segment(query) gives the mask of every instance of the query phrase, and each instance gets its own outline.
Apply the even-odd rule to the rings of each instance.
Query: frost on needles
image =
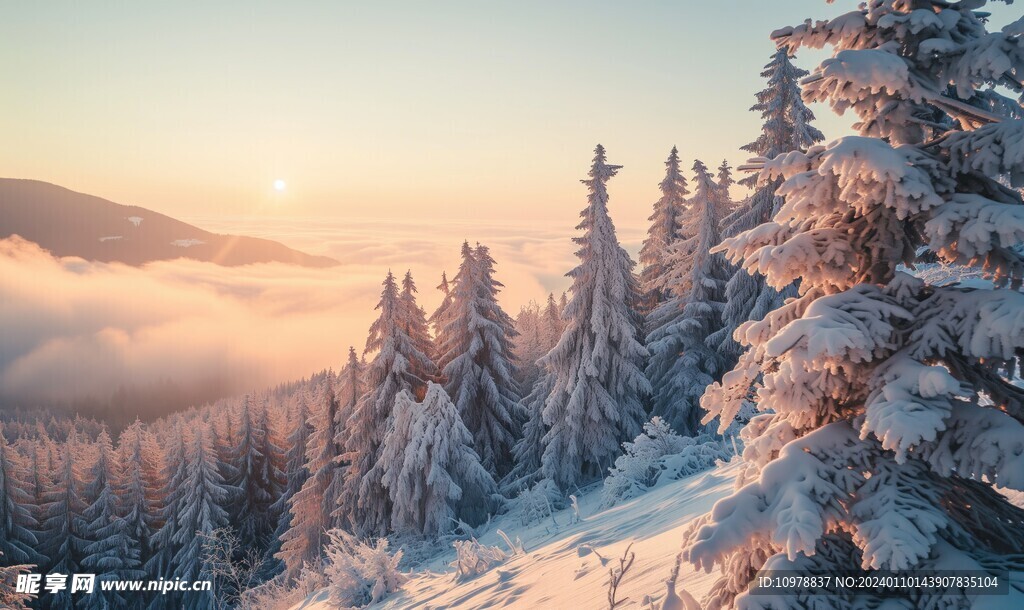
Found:
[[[986,3],[873,1],[840,17],[776,31],[779,47],[833,47],[834,51],[805,82],[804,98],[857,114],[859,135],[763,160],[762,181],[783,180],[778,192],[786,201],[772,220],[725,240],[722,251],[778,289],[799,280],[799,295],[761,320],[740,325],[738,335],[749,348],[733,371],[709,389],[701,403],[724,428],[753,391],[760,412],[744,430],[746,468],[734,493],[694,526],[685,557],[698,567],[723,570],[705,602],[707,608],[811,607],[813,601],[795,596],[753,597],[744,592],[758,569],[834,573],[860,569],[922,570],[952,566],[995,572],[1024,570],[1024,513],[993,488],[1024,489],[1024,400],[1006,378],[1024,349],[1023,260],[1013,247],[1024,237],[1024,207],[1019,193],[1000,184],[1001,177],[1019,178],[1024,167],[1020,138],[1021,120],[999,112],[992,85],[1022,91],[1014,76],[1024,73],[1024,45],[1018,25],[990,34],[977,10]],[[896,268],[916,262],[925,245],[943,262],[983,266],[996,283],[991,291],[931,285]],[[923,592],[900,602],[905,608],[968,602]],[[835,608],[864,607],[882,599],[830,597]]]

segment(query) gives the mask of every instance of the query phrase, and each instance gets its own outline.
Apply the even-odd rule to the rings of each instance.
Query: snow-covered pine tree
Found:
[[[547,301],[543,311],[541,320],[542,324],[544,343],[546,347],[544,351],[545,354],[558,343],[565,326],[562,317],[563,306],[561,306],[555,301],[553,293],[549,293]]]
[[[1024,263],[1016,248],[1024,237],[1024,204],[1019,193],[998,184],[1003,174],[1019,185],[1024,174],[1024,121],[1000,113],[1007,101],[993,87],[999,84],[1021,94],[1016,75],[1024,73],[1024,18],[997,32],[987,32],[982,0],[958,3],[907,1],[870,2],[840,17],[779,30],[772,35],[780,47],[831,46],[835,50],[804,83],[803,98],[857,113],[859,134],[764,161],[762,180],[785,179],[778,192],[786,199],[773,220],[723,242],[731,257],[779,289],[799,279],[799,296],[738,332],[751,347],[736,367],[706,393],[703,406],[726,426],[754,387],[761,412],[744,430],[746,469],[733,495],[720,501],[696,529],[684,556],[699,567],[724,570],[705,603],[706,608],[810,607],[812,601],[795,593],[758,599],[745,592],[759,569],[835,574],[859,570],[932,570],[953,566],[995,573],[1024,571],[1024,513],[993,488],[1024,490],[1024,396],[1003,374],[1024,349],[1024,296],[1020,292]],[[945,263],[980,265],[992,275],[996,288],[984,289],[932,285],[898,269],[919,259],[924,246]],[[968,607],[974,602],[950,590],[922,590],[898,599],[829,597],[830,607]],[[1019,580],[1000,604],[1019,607],[1024,599]]]
[[[178,530],[178,517],[182,512],[182,505],[187,491],[184,487],[185,475],[185,444],[180,417],[172,424],[164,445],[167,449],[164,458],[162,478],[164,484],[160,494],[162,505],[157,515],[161,526],[153,536],[153,556],[145,564],[145,570],[152,580],[172,578],[174,574],[174,559],[180,547],[175,540]],[[155,596],[148,607],[155,610],[172,607],[172,600],[165,596]]]
[[[334,386],[334,375],[328,375],[320,384],[316,395],[311,402],[311,421],[313,430],[308,440],[305,467],[310,474],[301,488],[293,497],[290,503],[291,527],[282,538],[281,548],[276,557],[285,563],[285,571],[289,578],[297,576],[306,562],[310,562],[318,558],[327,539],[326,533],[331,521],[331,512],[335,507],[333,503],[337,499],[328,499],[326,491],[334,479],[338,465],[340,450],[335,441],[337,434],[337,417],[339,405]]]
[[[39,527],[32,512],[32,496],[28,490],[28,475],[23,458],[6,440],[3,424],[0,422],[0,551],[2,564],[7,565],[38,563],[42,560],[37,551],[39,541],[33,532]]]
[[[531,388],[539,376],[540,370],[536,362],[546,351],[542,352],[544,341],[540,307],[532,298],[527,304],[521,307],[514,320],[514,326],[517,334],[513,339],[513,352],[518,362],[516,379],[521,388]]]
[[[689,193],[686,178],[680,170],[680,161],[677,149],[674,145],[666,162],[666,175],[659,185],[662,195],[654,205],[653,213],[649,218],[651,225],[639,253],[639,262],[644,266],[640,276],[641,287],[647,310],[652,309],[667,299],[665,281],[666,265],[670,247],[679,239],[683,237],[680,221],[686,207],[686,198]]]
[[[347,464],[342,501],[348,509],[346,515],[357,534],[367,536],[386,533],[390,522],[390,499],[379,478],[368,476],[379,457],[379,448],[398,393],[406,389],[416,395],[422,395],[427,381],[416,372],[432,371],[434,366],[428,355],[421,351],[405,329],[398,287],[390,271],[384,280],[381,298],[376,309],[380,312],[378,318],[371,326],[365,352],[376,354],[367,368],[365,378],[367,390],[360,398],[349,420],[344,459]]]
[[[438,307],[431,315],[428,320],[433,332],[434,337],[439,336],[443,329],[440,320],[451,301],[451,287],[445,271],[443,271],[440,284],[435,288],[443,294],[442,301]],[[435,350],[434,354],[435,360],[439,360],[438,355]]]
[[[432,316],[436,330],[437,365],[442,372],[455,358],[459,352],[451,353],[453,345],[460,345],[465,332],[460,326],[452,326],[454,322],[460,318],[459,313],[451,311],[460,297],[460,287],[461,291],[462,308],[466,308],[466,302],[472,300],[475,283],[474,277],[477,273],[474,250],[466,239],[462,244],[460,252],[461,260],[458,271],[451,282],[447,284],[449,288],[444,302]]]
[[[77,437],[77,432],[72,428],[63,446],[53,488],[45,495],[43,531],[43,554],[48,558],[47,573],[73,574],[81,572],[81,562],[87,543],[88,524],[83,515],[85,505],[81,494],[83,450]],[[51,607],[70,607],[71,601],[69,590],[47,596]]]
[[[349,517],[355,509],[356,496],[346,495],[345,483],[347,466],[344,457],[347,442],[349,421],[360,399],[367,390],[365,376],[367,366],[365,358],[358,358],[354,347],[350,345],[347,363],[338,376],[338,397],[339,407],[335,416],[335,445],[338,453],[334,460],[338,466],[334,469],[333,477],[325,491],[325,495],[330,517],[328,529],[353,527]]]
[[[282,446],[285,439],[281,438],[271,418],[271,405],[270,396],[265,396],[257,411],[255,421],[256,429],[262,433],[257,437],[257,450],[264,458],[257,478],[267,482],[267,491],[271,497],[272,502],[268,509],[269,531],[267,535],[268,540],[264,550],[268,550],[274,539],[274,533],[284,513],[276,508],[284,494],[287,483],[287,478],[284,470],[286,466],[286,451]],[[264,557],[269,558],[273,555],[269,553],[264,553]]]
[[[83,516],[87,524],[87,535],[88,543],[85,547],[81,565],[83,572],[97,575],[97,581],[134,580],[143,578],[138,541],[130,534],[128,522],[121,516],[118,497],[116,493],[118,476],[114,452],[109,434],[103,429],[95,442],[96,458],[88,472],[87,482],[84,491],[84,498],[87,504]],[[103,610],[129,607],[129,602],[124,593],[115,590],[105,591],[98,583],[95,591],[83,599],[77,600],[80,606],[91,610]]]
[[[175,565],[174,560],[180,547],[176,540],[179,528],[179,515],[183,513],[183,504],[187,491],[184,486],[186,475],[186,450],[181,418],[173,422],[165,440],[166,452],[164,456],[162,476],[163,486],[160,494],[161,504],[158,513],[159,528],[153,536],[153,556],[145,563],[145,569],[151,580],[173,578]],[[155,610],[173,607],[171,596],[158,595],[151,598],[149,608]]]
[[[824,139],[823,134],[811,124],[815,116],[801,99],[799,81],[809,73],[794,66],[786,48],[779,48],[760,75],[767,79],[767,87],[756,95],[757,102],[751,107],[751,111],[760,112],[764,121],[762,131],[758,138],[741,149],[767,159],[794,150],[803,151]],[[723,315],[723,327],[712,340],[731,368],[743,350],[733,336],[736,329],[747,320],[761,320],[769,312],[781,306],[786,296],[795,296],[795,287],[788,287],[782,291],[777,291],[766,283],[763,276],[737,267],[726,286],[726,305]],[[753,195],[724,221],[725,228],[723,236],[728,237],[753,228],[770,220],[781,201],[776,194],[782,179],[765,180],[758,186],[756,175],[743,178],[739,182],[749,187],[757,187]]]
[[[547,432],[543,417],[544,404],[552,389],[553,379],[550,375],[542,375],[527,396],[522,399],[520,406],[521,418],[524,422],[522,426],[522,434],[513,448],[513,468],[501,481],[502,492],[510,496],[533,486],[542,476],[542,469],[544,446],[544,438]]]
[[[44,540],[43,536],[44,508],[46,501],[46,495],[53,487],[53,481],[54,469],[51,464],[52,442],[46,433],[45,428],[40,424],[37,428],[36,435],[27,451],[26,490],[29,495],[28,506],[35,524],[32,532],[38,542],[38,546],[34,547],[38,554],[35,564],[42,569],[47,565],[47,559],[41,552]]]
[[[521,392],[516,381],[511,342],[516,333],[512,320],[497,303],[497,293],[503,285],[493,277],[495,263],[485,245],[470,248],[468,242],[463,244],[460,269],[454,280],[451,303],[442,318],[443,332],[438,339],[440,362],[445,380],[445,389],[452,398],[464,423],[471,433],[476,451],[486,469],[498,478],[511,470],[511,454],[518,431],[518,422],[514,419]]]
[[[241,404],[234,401],[226,401],[215,417],[210,417],[210,427],[209,432],[214,449],[219,473],[225,482],[236,480],[239,476],[235,451],[238,437],[235,421],[236,412],[240,413]],[[231,493],[237,493],[236,489],[232,489]]]
[[[553,293],[549,293],[546,303],[543,307],[534,301],[523,307],[515,322],[515,327],[518,334],[513,340],[519,375],[517,379],[524,394],[529,394],[543,373],[538,361],[551,350],[560,338],[563,327],[559,305],[555,299]]]
[[[736,182],[732,176],[732,168],[728,163],[728,159],[724,159],[718,168],[717,179],[716,183],[720,190],[723,197],[722,201],[727,202],[726,206],[731,206],[731,196],[729,190]]]
[[[423,379],[429,379],[435,376],[437,371],[433,361],[434,348],[431,339],[426,313],[418,304],[416,300],[417,289],[410,270],[407,271],[402,282],[402,290],[400,301],[402,306],[400,316],[406,332],[413,342],[417,350],[428,356],[424,363],[416,363],[420,368],[413,368],[413,374]]]
[[[277,563],[271,571],[276,574],[286,567],[279,555],[284,535],[290,530],[293,524],[291,505],[293,498],[301,490],[309,476],[309,472],[306,466],[307,449],[312,430],[309,419],[306,392],[300,391],[292,398],[292,405],[288,415],[288,421],[293,423],[293,428],[287,439],[287,450],[285,458],[285,473],[286,483],[283,494],[271,509],[280,516],[267,556],[275,558]]]
[[[395,532],[434,537],[450,532],[461,520],[474,527],[486,521],[495,487],[492,476],[483,466],[473,447],[472,435],[462,421],[457,408],[443,388],[430,382],[423,403],[418,403],[408,391],[403,391],[396,397],[392,421],[382,443],[379,460],[374,469],[388,491],[393,507],[390,524]]]
[[[158,477],[159,462],[149,433],[138,419],[119,434],[118,459],[122,469],[117,492],[119,500],[119,515],[125,520],[127,533],[133,540],[139,551],[139,565],[145,565],[153,554],[153,537],[157,520],[159,484]]]
[[[581,181],[588,186],[588,205],[581,213],[582,221],[577,227],[584,235],[574,238],[580,264],[567,274],[572,280],[572,298],[563,313],[566,328],[559,342],[542,360],[546,376],[550,376],[550,392],[544,403],[543,420],[548,429],[544,439],[543,474],[564,489],[576,483],[599,477],[613,462],[622,442],[633,438],[639,433],[644,417],[643,398],[651,389],[641,369],[647,352],[638,339],[641,320],[635,309],[639,301],[637,282],[632,271],[634,263],[618,242],[613,224],[607,210],[608,198],[606,183],[621,167],[607,164],[604,147],[597,145],[589,179]]]
[[[698,160],[694,164],[696,192],[690,202],[693,218],[692,235],[674,247],[669,260],[670,298],[653,313],[661,323],[651,331],[647,338],[647,345],[650,355],[646,371],[652,386],[652,414],[661,418],[673,429],[685,436],[694,436],[700,432],[699,400],[707,386],[723,373],[723,360],[714,347],[708,345],[707,338],[720,328],[725,284],[731,271],[722,255],[709,252],[720,242],[719,228],[721,207],[717,204],[718,188],[704,164]]]
[[[237,530],[241,546],[246,550],[255,549],[261,553],[268,548],[276,523],[271,507],[280,495],[282,475],[274,463],[269,451],[276,451],[271,446],[266,409],[257,404],[250,395],[245,395],[241,403],[239,425],[235,444],[229,454],[234,477],[224,482],[230,489],[232,499],[230,503],[230,523]]]
[[[212,579],[210,560],[203,551],[203,544],[217,529],[229,526],[229,517],[225,508],[233,496],[219,474],[216,455],[208,422],[196,420],[192,429],[193,437],[190,442],[185,462],[184,494],[177,517],[178,527],[173,540],[179,547],[174,559],[174,578],[192,582]],[[213,606],[213,591],[203,592],[190,592],[179,600],[179,607],[189,610],[204,610]]]

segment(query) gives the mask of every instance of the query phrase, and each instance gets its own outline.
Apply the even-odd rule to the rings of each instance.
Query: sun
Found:
[[[282,179],[276,179],[273,183],[273,187],[276,191],[281,192],[285,191],[287,187],[286,181]]]

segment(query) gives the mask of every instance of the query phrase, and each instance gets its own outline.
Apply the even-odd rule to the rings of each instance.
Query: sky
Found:
[[[763,83],[760,73],[773,51],[770,30],[855,9],[854,1],[791,0],[718,3],[577,1],[295,2],[82,2],[56,0],[5,4],[0,31],[0,177],[35,179],[167,214],[217,232],[263,236],[342,261],[338,268],[312,270],[273,264],[231,268],[185,260],[155,263],[140,269],[54,256],[18,239],[0,240],[0,405],[104,398],[122,384],[145,388],[169,378],[199,396],[205,389],[224,395],[265,387],[341,364],[349,345],[362,348],[385,272],[412,269],[426,310],[436,307],[440,271],[456,272],[461,241],[486,243],[497,260],[502,305],[514,315],[525,302],[568,287],[564,275],[575,263],[570,237],[586,198],[584,179],[596,142],[606,145],[610,162],[625,166],[609,186],[611,212],[623,245],[634,254],[640,245],[670,147],[677,145],[688,168],[697,155],[714,168],[725,158],[735,167],[748,157],[738,148],[758,136],[761,118],[748,110]],[[853,120],[816,106],[817,126],[830,138],[847,134]],[[999,26],[1020,14],[995,3],[993,23]],[[796,60],[810,69],[826,54],[807,52]]]
[[[721,6],[688,2],[339,2],[60,2],[8,4],[0,21],[0,137],[0,173],[6,177],[33,178],[183,218],[218,216],[442,219],[572,221],[585,196],[581,186],[595,143],[605,144],[611,161],[626,166],[610,187],[619,224],[639,225],[646,219],[669,148],[678,145],[688,168],[698,153],[713,168],[726,158],[735,166],[747,157],[738,147],[755,138],[761,122],[748,109],[763,83],[759,73],[774,48],[767,37],[773,28],[837,12],[819,0],[740,1]],[[836,132],[851,121],[824,117],[822,129]],[[288,183],[284,193],[273,189],[278,178]]]

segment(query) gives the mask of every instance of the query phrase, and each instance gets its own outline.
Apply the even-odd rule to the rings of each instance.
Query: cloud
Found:
[[[0,328],[4,329],[0,350],[0,407],[42,404],[105,405],[120,387],[155,388],[168,381],[180,390],[181,400],[209,400],[296,379],[321,369],[340,366],[350,344],[361,350],[378,299],[381,280],[389,268],[398,274],[411,269],[419,287],[421,304],[430,312],[441,298],[435,287],[443,270],[455,275],[462,239],[487,243],[498,262],[497,278],[507,286],[501,297],[503,306],[513,315],[531,298],[543,299],[549,291],[561,292],[568,284],[563,275],[575,262],[568,230],[534,227],[448,225],[437,227],[375,223],[348,224],[327,228],[313,222],[288,226],[288,244],[337,257],[343,265],[330,269],[308,269],[278,263],[229,268],[184,259],[154,263],[141,268],[57,257],[18,237],[0,240]],[[266,235],[281,238],[267,227]],[[251,226],[248,234],[262,234]]]

